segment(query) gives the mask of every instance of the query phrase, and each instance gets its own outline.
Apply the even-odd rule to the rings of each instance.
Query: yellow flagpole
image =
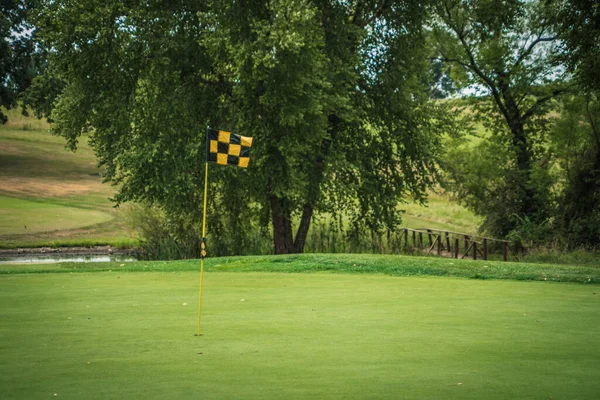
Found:
[[[208,160],[205,165],[204,199],[203,211],[202,232],[201,255],[200,267],[199,288],[198,315],[197,336],[200,336],[201,317],[202,295],[203,281],[204,263],[204,259],[206,255],[205,239],[206,237],[206,225],[207,203],[208,179]]]

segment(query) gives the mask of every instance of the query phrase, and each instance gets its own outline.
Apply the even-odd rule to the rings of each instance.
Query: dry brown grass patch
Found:
[[[60,197],[102,191],[102,184],[96,180],[87,180],[76,183],[60,181],[60,180],[44,178],[44,179],[29,177],[5,177],[1,177],[0,192],[19,197],[25,196],[48,197]]]

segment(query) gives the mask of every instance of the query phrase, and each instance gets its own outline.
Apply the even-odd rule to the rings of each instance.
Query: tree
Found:
[[[485,96],[483,100],[475,103],[479,118],[491,132],[495,151],[502,147],[505,154],[502,174],[494,181],[495,185],[486,185],[476,192],[470,191],[468,182],[458,182],[467,202],[477,213],[486,217],[485,228],[494,234],[505,235],[517,226],[519,221],[527,218],[540,223],[549,217],[547,193],[549,189],[536,180],[535,171],[543,170],[540,164],[545,158],[544,136],[547,132],[547,111],[555,105],[554,99],[563,94],[569,89],[568,74],[555,61],[560,52],[559,40],[553,29],[546,3],[541,1],[442,0],[436,7],[437,20],[433,27],[438,46],[439,60],[462,69],[463,84]]]
[[[2,0],[0,10],[0,106],[9,109],[16,106],[18,98],[29,86],[32,79],[40,72],[40,67],[43,62],[37,51],[32,27],[27,21],[27,14],[32,6],[32,1],[24,0]],[[7,117],[0,110],[0,123],[6,123]]]
[[[560,117],[552,130],[551,143],[553,151],[556,155],[561,167],[561,188],[558,200],[560,206],[556,212],[557,220],[556,226],[561,238],[571,247],[582,246],[591,247],[600,245],[600,103],[595,95],[590,94],[571,96],[564,101]]]
[[[275,253],[302,252],[314,212],[349,213],[355,225],[374,230],[394,228],[399,222],[398,203],[409,196],[422,201],[435,178],[440,127],[435,124],[436,107],[427,105],[427,62],[424,53],[423,27],[427,9],[410,1],[360,1],[339,3],[330,1],[224,1],[129,2],[89,0],[80,2],[42,1],[36,19],[43,45],[52,50],[51,66],[67,85],[55,104],[53,132],[65,137],[73,149],[83,132],[88,132],[106,179],[119,187],[115,201],[146,201],[160,206],[172,217],[184,215],[184,221],[198,221],[203,181],[204,127],[208,125],[254,137],[251,166],[247,171],[230,168],[211,169],[211,230],[222,236],[238,237],[236,247],[243,246],[244,218],[257,218],[261,225],[272,224]],[[292,229],[294,218],[299,220],[295,236]]]
[[[553,16],[555,27],[565,47],[564,58],[569,69],[577,76],[580,83],[586,88],[600,92],[600,77],[598,73],[600,69],[600,6],[596,0],[576,0],[564,1],[560,0],[552,3],[556,10]]]
[[[561,205],[557,217],[559,231],[570,246],[598,246],[600,242],[600,155],[600,108],[598,98],[600,94],[600,77],[598,73],[600,66],[600,6],[597,1],[583,0],[553,2],[557,10],[553,19],[555,28],[564,44],[565,49],[563,58],[569,71],[575,75],[581,94],[567,98],[561,111],[561,116],[553,130],[552,143],[562,165],[564,188],[559,199]]]

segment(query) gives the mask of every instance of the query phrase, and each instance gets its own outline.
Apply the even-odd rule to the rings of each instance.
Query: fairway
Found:
[[[102,181],[96,159],[86,137],[82,138],[75,153],[65,149],[65,139],[49,134],[49,124],[34,117],[24,117],[15,109],[8,111],[9,121],[6,125],[0,125],[0,247],[72,245],[85,246],[99,244],[110,244],[118,246],[124,243],[132,244],[131,230],[125,227],[123,210],[114,209],[109,198],[114,195],[115,189]]]
[[[78,228],[97,224],[109,221],[113,218],[110,214],[99,211],[87,210],[74,207],[69,207],[48,203],[0,196],[0,232],[7,234],[21,234],[34,233],[57,230],[64,230]]]
[[[600,388],[600,297],[597,285],[540,282],[490,281],[429,277],[395,277],[370,274],[207,272],[205,279],[202,337],[195,337],[198,278],[197,272],[109,272],[14,274],[0,275],[0,397],[4,399],[84,398],[213,399],[394,398],[455,398],[468,399],[549,398],[596,399]]]

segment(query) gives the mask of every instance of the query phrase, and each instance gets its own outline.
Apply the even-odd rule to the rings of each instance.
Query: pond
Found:
[[[44,264],[51,263],[74,262],[125,262],[136,261],[136,259],[130,255],[108,255],[104,254],[100,255],[64,254],[17,254],[12,255],[0,255],[0,264]]]

